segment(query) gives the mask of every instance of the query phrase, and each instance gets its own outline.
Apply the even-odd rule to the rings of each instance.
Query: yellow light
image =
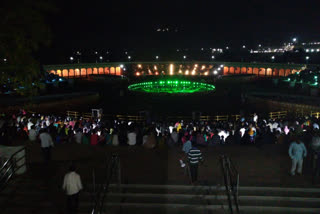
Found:
[[[136,76],[140,76],[140,72],[136,72]]]
[[[143,66],[140,64],[138,64],[138,68],[141,68]]]
[[[155,64],[154,69],[155,70],[157,70],[157,66]]]
[[[155,72],[155,75],[159,75],[159,73],[157,72]]]
[[[195,75],[195,70],[193,70],[192,73],[192,75]]]
[[[173,75],[173,64],[170,64],[170,75]]]
[[[182,73],[182,70],[180,68],[179,73]]]
[[[198,67],[198,64],[195,64],[195,67]]]
[[[189,75],[189,70],[186,70],[185,75]]]
[[[201,68],[201,70],[205,69],[206,66],[204,64]]]
[[[206,75],[208,75],[208,72],[203,73]]]

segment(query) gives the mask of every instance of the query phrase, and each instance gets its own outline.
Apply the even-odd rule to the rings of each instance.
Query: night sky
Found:
[[[50,17],[50,21],[53,31],[53,45],[64,47],[94,48],[99,47],[122,47],[126,48],[135,47],[149,48],[166,47],[188,47],[236,45],[255,45],[259,43],[278,43],[287,41],[296,35],[301,40],[318,40],[320,33],[320,1],[313,0],[303,1],[262,1],[258,0],[244,1],[147,1],[79,1],[71,0],[67,2],[60,0],[54,2],[59,11]],[[169,32],[156,32],[158,28],[169,28]]]

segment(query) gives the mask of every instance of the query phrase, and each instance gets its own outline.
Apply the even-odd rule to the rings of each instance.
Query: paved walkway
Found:
[[[112,153],[116,153],[120,156],[122,172],[122,183],[160,184],[189,184],[188,177],[184,174],[184,169],[180,167],[179,159],[184,156],[179,147],[173,148],[159,148],[152,150],[147,150],[140,146],[126,147],[111,147],[107,146],[103,147],[99,146],[93,147],[89,145],[68,144],[55,146],[52,151],[53,157],[53,161],[49,166],[45,166],[42,162],[42,154],[38,144],[27,145],[28,176],[40,179],[49,179],[58,185],[62,183],[63,176],[67,171],[71,161],[75,162],[84,184],[91,184],[93,169],[98,183],[102,177],[106,161]],[[266,145],[262,148],[258,148],[254,146],[243,146],[232,145],[228,146],[219,146],[207,148],[201,148],[204,158],[204,164],[199,167],[199,183],[205,185],[223,185],[223,179],[219,162],[219,155],[224,154],[229,156],[240,173],[240,186],[264,186],[287,187],[314,187],[311,183],[311,171],[306,159],[304,166],[304,171],[302,176],[289,176],[289,170],[291,166],[291,161],[287,154],[287,149],[277,145]]]

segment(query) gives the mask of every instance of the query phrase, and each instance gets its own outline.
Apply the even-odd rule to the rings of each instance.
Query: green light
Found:
[[[152,81],[134,84],[131,85],[127,88],[132,91],[136,91],[152,93],[185,93],[204,92],[211,91],[215,90],[215,86],[210,84],[204,83],[187,81],[179,80],[168,80],[164,81],[160,80],[161,81]]]

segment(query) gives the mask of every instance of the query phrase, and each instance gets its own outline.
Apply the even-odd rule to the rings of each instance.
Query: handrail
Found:
[[[238,201],[239,180],[239,174],[235,167],[231,161],[230,158],[224,155],[220,155],[220,162],[222,167],[222,171],[224,179],[225,186],[228,199],[228,202],[230,213],[233,214],[234,212],[233,204],[234,203],[237,214],[240,214],[239,206]],[[236,182],[234,178],[234,177],[236,177]],[[233,199],[233,203],[232,200],[232,198]]]
[[[17,166],[17,162],[19,162],[25,158],[25,154],[21,157],[18,159],[16,159],[16,155],[22,151],[25,150],[25,147],[22,148],[12,154],[9,159],[7,159],[3,165],[0,170],[0,191],[4,189],[12,177],[16,172],[17,170],[26,165],[26,161],[25,161]]]
[[[120,163],[119,156],[115,154],[114,153],[106,165],[106,172],[104,182],[101,186],[100,190],[97,193],[95,197],[93,208],[91,212],[91,214],[102,214],[103,212],[105,198],[109,188],[109,185],[113,176],[116,168],[117,169],[120,171]],[[118,175],[119,183],[120,181],[120,172]]]

